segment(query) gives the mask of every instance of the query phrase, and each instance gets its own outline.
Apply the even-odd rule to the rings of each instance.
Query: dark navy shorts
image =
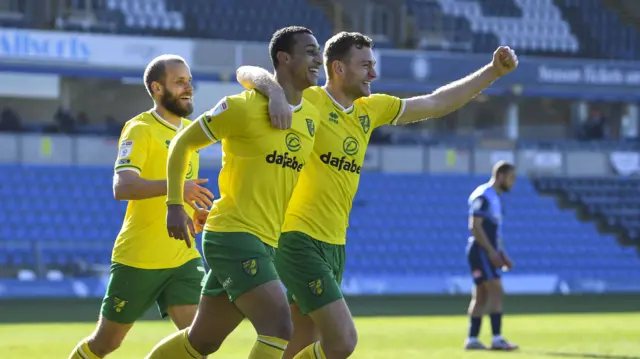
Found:
[[[472,242],[471,241],[467,247],[467,258],[470,268],[472,277],[475,284],[479,285],[487,281],[495,280],[500,278],[500,269],[493,266],[485,249],[478,245]]]

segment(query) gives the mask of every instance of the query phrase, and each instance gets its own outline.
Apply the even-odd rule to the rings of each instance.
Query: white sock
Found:
[[[493,338],[493,342],[495,342],[503,340],[503,339],[502,335],[494,335]]]

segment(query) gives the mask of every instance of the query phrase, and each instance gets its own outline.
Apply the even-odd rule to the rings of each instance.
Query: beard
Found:
[[[191,103],[184,105],[180,102],[180,96],[174,94],[169,91],[165,87],[165,91],[161,99],[160,104],[166,109],[170,112],[180,117],[186,117],[193,113],[193,104]]]
[[[510,187],[505,184],[501,184],[500,187],[501,191],[507,193],[505,192],[510,192]]]

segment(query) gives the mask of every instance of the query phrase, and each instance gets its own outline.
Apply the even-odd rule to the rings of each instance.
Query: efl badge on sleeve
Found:
[[[122,142],[119,149],[118,158],[123,159],[121,158],[126,158],[130,156],[132,152],[132,149],[134,141],[132,140],[127,140]]]

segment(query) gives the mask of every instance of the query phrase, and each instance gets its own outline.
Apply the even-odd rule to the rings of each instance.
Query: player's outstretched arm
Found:
[[[266,70],[262,68],[254,66],[242,66],[236,70],[237,81],[245,88],[250,90],[254,89],[265,96],[269,98],[269,106],[268,106],[271,123],[274,127],[281,129],[286,129],[290,128],[292,121],[292,115],[290,107],[283,89],[279,84],[274,76]]]
[[[499,78],[515,70],[518,64],[518,59],[514,52],[508,47],[500,47],[494,52],[492,62],[481,68],[475,72],[461,79],[440,88],[431,94],[405,99],[406,102],[404,111],[397,121],[397,124],[405,124],[431,118],[441,117],[450,113],[462,107],[477,95],[488,87]]]

